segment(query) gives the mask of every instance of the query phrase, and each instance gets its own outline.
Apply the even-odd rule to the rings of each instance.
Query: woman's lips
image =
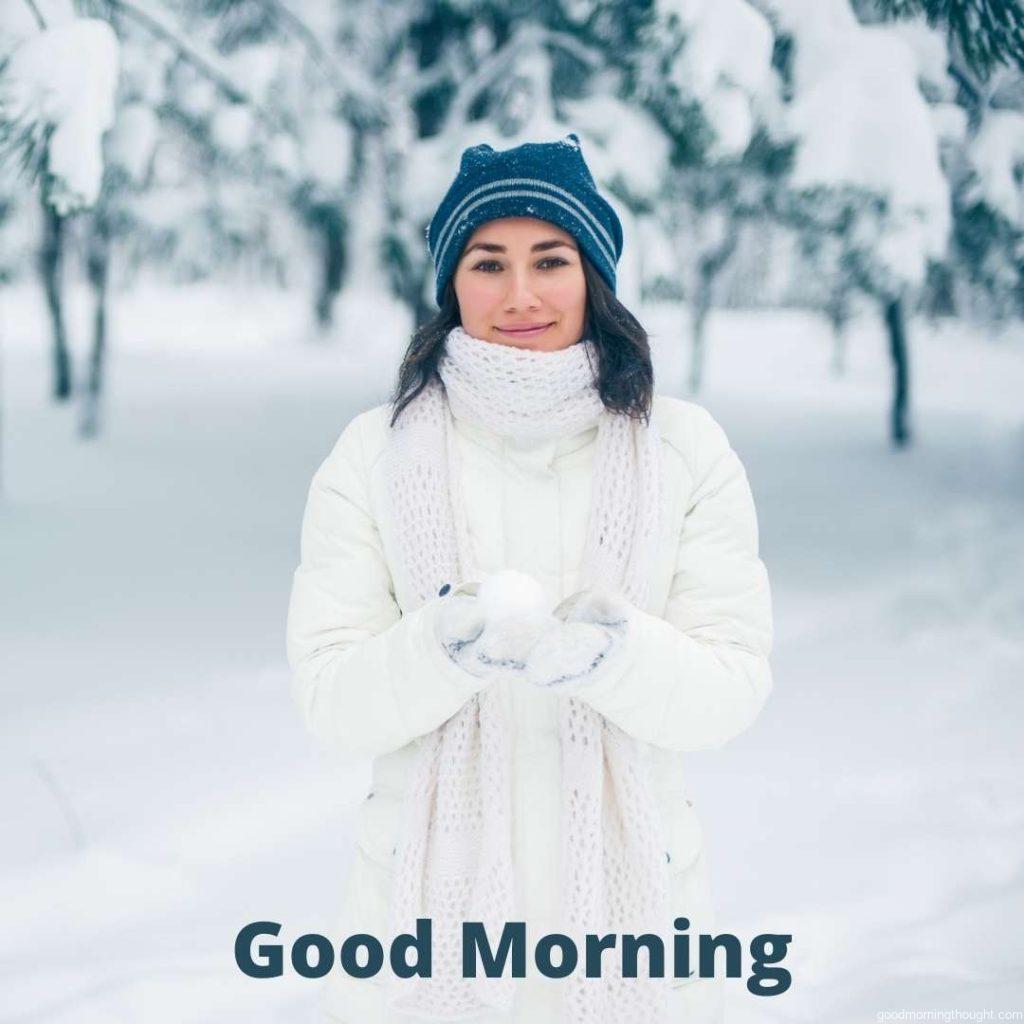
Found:
[[[501,332],[511,336],[523,338],[529,337],[533,337],[542,333],[552,326],[552,322],[535,328],[527,329],[508,329],[496,328]]]

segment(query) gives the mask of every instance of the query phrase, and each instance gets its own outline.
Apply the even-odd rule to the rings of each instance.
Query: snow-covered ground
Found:
[[[313,1024],[319,983],[300,979],[248,980],[233,964],[235,933],[252,920],[280,921],[282,940],[333,929],[348,859],[351,816],[369,776],[316,754],[289,699],[283,627],[306,490],[312,473],[352,414],[385,397],[408,325],[397,316],[331,343],[303,341],[307,298],[248,290],[139,291],[117,299],[103,436],[89,443],[74,438],[75,411],[50,403],[48,337],[37,294],[26,289],[0,293],[3,397],[0,523],[0,641],[4,711],[0,726],[4,839],[0,847],[0,1021],[58,1024]],[[705,826],[722,931],[791,933],[792,988],[783,997],[755,998],[740,978],[727,981],[729,1024],[799,1021],[860,1024],[887,1010],[1024,1009],[1024,961],[1018,918],[1024,911],[1024,775],[1019,748],[1024,672],[1024,348],[1009,337],[989,342],[959,327],[912,326],[915,445],[897,453],[885,441],[888,368],[877,325],[852,330],[846,378],[830,377],[828,329],[806,313],[720,313],[712,319],[706,390],[700,399],[720,420],[744,461],[755,493],[776,615],[775,691],[757,726],[722,750],[691,755],[691,785]],[[685,368],[686,320],[665,307],[648,311],[662,391],[679,394]]]

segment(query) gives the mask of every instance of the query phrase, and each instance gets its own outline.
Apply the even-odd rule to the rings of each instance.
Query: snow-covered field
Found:
[[[329,343],[305,341],[306,296],[198,289],[173,293],[145,290],[118,298],[102,437],[90,443],[74,438],[75,411],[50,403],[48,335],[34,290],[2,292],[2,439],[0,523],[2,691],[0,1021],[58,1024],[265,1024],[316,1020],[317,981],[244,978],[232,959],[236,931],[251,920],[280,921],[282,940],[333,929],[349,854],[348,827],[369,775],[317,755],[289,700],[283,628],[306,488],[314,470],[352,414],[384,398],[408,327],[399,314],[349,310],[362,327]],[[1018,920],[1024,912],[1024,775],[1018,743],[1024,714],[1024,348],[1009,336],[991,342],[959,327],[912,327],[914,446],[898,453],[886,444],[887,360],[876,324],[852,330],[846,378],[830,377],[828,329],[802,312],[717,313],[712,322],[706,388],[700,399],[719,419],[746,464],[757,502],[776,615],[775,691],[756,727],[720,751],[691,755],[691,784],[707,833],[720,926],[747,941],[760,932],[791,932],[792,989],[776,999],[750,996],[741,978],[728,980],[729,1024],[797,1021],[860,1024],[887,1010],[1024,1010],[1024,952]],[[665,307],[648,311],[662,391],[679,394],[685,368],[686,319]]]

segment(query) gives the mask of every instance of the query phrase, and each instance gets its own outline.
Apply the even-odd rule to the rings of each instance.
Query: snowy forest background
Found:
[[[660,390],[705,404],[725,427],[751,478],[776,608],[775,692],[756,727],[721,751],[691,755],[690,783],[705,826],[722,931],[791,931],[792,990],[761,1000],[730,979],[728,1023],[871,1020],[882,1009],[1024,1009],[1024,953],[1015,920],[1024,909],[1024,800],[1019,745],[1024,669],[1024,11],[1007,0],[552,0],[546,4],[420,0],[4,0],[0,8],[0,663],[3,844],[0,1022],[315,1021],[316,982],[246,980],[233,965],[234,934],[250,920],[280,920],[283,938],[333,929],[348,859],[351,817],[369,774],[313,750],[289,701],[282,632],[305,492],[313,472],[351,416],[387,396],[412,329],[433,310],[425,229],[467,146],[580,136],[585,158],[625,226],[618,294],[650,330]]]

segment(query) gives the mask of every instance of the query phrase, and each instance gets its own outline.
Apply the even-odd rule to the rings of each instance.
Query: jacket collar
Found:
[[[500,434],[474,420],[456,416],[449,408],[449,415],[457,434],[489,450],[506,455],[515,460],[548,468],[553,461],[578,452],[582,456],[585,448],[596,440],[598,429],[597,423],[572,434],[544,440],[524,440]]]

